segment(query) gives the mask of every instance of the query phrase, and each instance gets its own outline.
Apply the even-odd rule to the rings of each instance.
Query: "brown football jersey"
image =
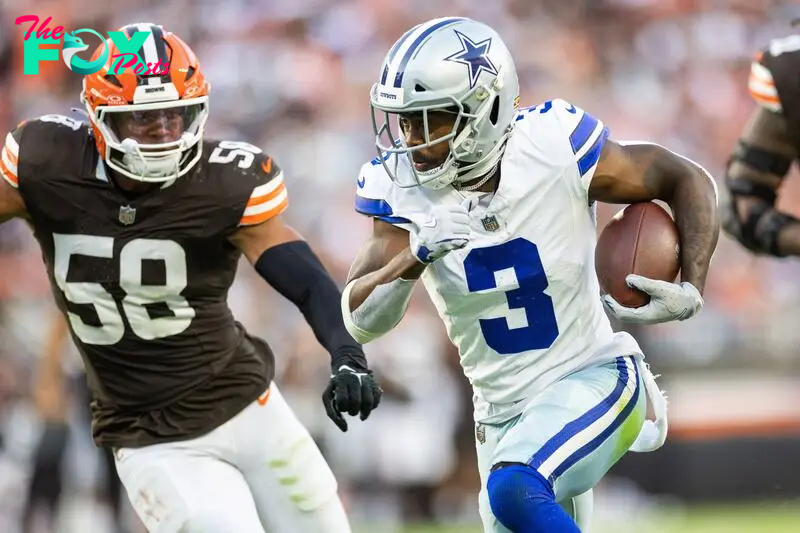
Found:
[[[288,202],[280,168],[257,148],[247,143],[204,141],[202,159],[188,174],[139,196],[127,196],[110,182],[88,127],[66,116],[50,115],[24,123],[7,136],[0,170],[7,181],[20,190],[36,237],[40,244],[57,304],[68,318],[73,339],[82,353],[93,398],[93,436],[98,445],[122,447],[193,438],[210,431],[235,415],[263,393],[274,373],[274,357],[265,341],[250,336],[235,320],[226,302],[241,253],[228,240],[241,226],[261,223],[283,212]]]
[[[748,87],[751,97],[761,106],[771,111],[783,114],[791,126],[791,133],[795,144],[800,152],[800,35],[789,35],[791,36],[773,40],[768,47],[758,53],[751,65]]]

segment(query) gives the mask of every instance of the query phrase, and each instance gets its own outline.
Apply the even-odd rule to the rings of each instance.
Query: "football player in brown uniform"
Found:
[[[758,105],[752,114],[731,157],[726,177],[726,187],[730,198],[723,210],[723,226],[725,231],[754,253],[781,257],[800,255],[800,221],[792,215],[776,209],[776,200],[780,187],[792,164],[800,152],[800,34],[773,40],[752,62],[748,85],[749,93]]]
[[[83,357],[92,394],[93,437],[97,445],[114,448],[118,472],[133,505],[148,530],[161,533],[211,531],[344,533],[350,531],[332,472],[306,429],[299,423],[273,382],[274,357],[266,341],[250,336],[234,318],[225,300],[242,253],[269,284],[297,305],[332,359],[332,376],[323,397],[328,415],[345,431],[344,412],[366,418],[379,403],[381,391],[369,371],[361,346],[348,334],[339,311],[340,291],[309,247],[280,217],[288,205],[282,169],[257,147],[247,143],[204,140],[209,88],[194,53],[180,38],[155,24],[136,24],[121,28],[130,37],[136,31],[150,32],[140,52],[143,62],[170,64],[166,73],[142,77],[129,69],[117,74],[107,67],[84,78],[81,96],[90,118],[90,125],[57,114],[24,122],[6,136],[0,166],[0,222],[18,216],[28,220],[41,247],[57,305],[69,321],[71,334]],[[118,51],[109,39],[110,59]]]

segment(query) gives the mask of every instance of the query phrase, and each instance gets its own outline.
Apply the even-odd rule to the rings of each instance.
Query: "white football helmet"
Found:
[[[511,131],[518,104],[519,84],[515,65],[508,49],[497,33],[487,25],[467,18],[449,17],[430,20],[409,30],[392,46],[383,63],[379,82],[373,85],[370,95],[373,125],[379,157],[392,180],[400,187],[425,186],[438,189],[454,182],[468,182],[488,173],[498,164]],[[445,161],[433,169],[418,171],[410,161],[413,152],[441,142],[448,142],[451,150]],[[408,147],[400,133],[399,116],[412,113],[422,113],[426,141],[418,146]],[[447,134],[431,140],[428,125],[428,112],[446,110],[457,114],[452,130]],[[397,172],[400,164],[410,168],[410,173]],[[404,153],[409,160],[408,165],[401,157]]]

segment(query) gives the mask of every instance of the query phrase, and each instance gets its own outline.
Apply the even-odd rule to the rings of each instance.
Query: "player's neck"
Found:
[[[112,170],[109,171],[110,179],[114,186],[127,197],[132,198],[145,194],[159,187],[161,185],[157,183],[150,183],[138,181],[128,178]]]
[[[467,182],[462,183],[461,182],[457,188],[462,191],[475,192],[495,192],[498,187],[501,173],[499,166],[487,173],[488,174],[493,174],[485,182],[475,189],[469,189],[486,178],[486,174],[485,174]]]

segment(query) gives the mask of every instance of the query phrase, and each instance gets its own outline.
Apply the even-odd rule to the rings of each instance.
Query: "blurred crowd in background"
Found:
[[[515,54],[524,106],[559,96],[603,119],[617,140],[652,140],[703,164],[721,184],[727,158],[753,107],[745,84],[752,56],[773,38],[791,34],[791,18],[800,17],[800,6],[791,1],[755,0],[146,0],[131,2],[84,0],[0,0],[0,129],[3,135],[22,119],[52,112],[80,117],[70,109],[79,106],[80,77],[58,62],[42,63],[40,76],[22,75],[23,27],[13,25],[16,17],[34,13],[68,29],[91,28],[102,32],[132,22],[150,21],[162,24],[192,45],[212,86],[208,136],[249,141],[263,148],[283,167],[291,202],[285,218],[309,240],[339,282],[343,282],[351,262],[372,224],[352,210],[355,182],[360,165],[375,156],[367,96],[387,49],[409,26],[445,14],[470,16],[495,27]],[[367,424],[351,424],[351,431],[343,435],[325,418],[320,399],[328,374],[328,358],[295,308],[272,290],[247,266],[243,264],[229,301],[239,319],[273,346],[279,362],[278,382],[298,415],[319,440],[337,474],[353,514],[363,520],[385,517],[475,521],[478,482],[475,467],[470,387],[459,370],[457,355],[424,293],[419,291],[400,329],[367,347],[368,355],[388,394]],[[759,416],[784,406],[776,417],[800,419],[793,377],[800,368],[800,305],[800,262],[753,257],[722,235],[706,288],[704,312],[689,322],[634,330],[672,399],[677,436],[685,428],[759,406]],[[32,403],[36,364],[55,313],[39,251],[25,223],[0,226],[0,429],[5,445],[0,454],[0,531],[13,531],[41,418]],[[73,405],[74,428],[68,468],[74,493],[95,491],[98,467],[81,407]],[[792,173],[779,200],[785,208],[800,214],[800,179]],[[65,345],[64,373],[80,377],[81,363],[71,346]],[[599,228],[620,206],[600,206]],[[754,399],[741,391],[751,385]]]

